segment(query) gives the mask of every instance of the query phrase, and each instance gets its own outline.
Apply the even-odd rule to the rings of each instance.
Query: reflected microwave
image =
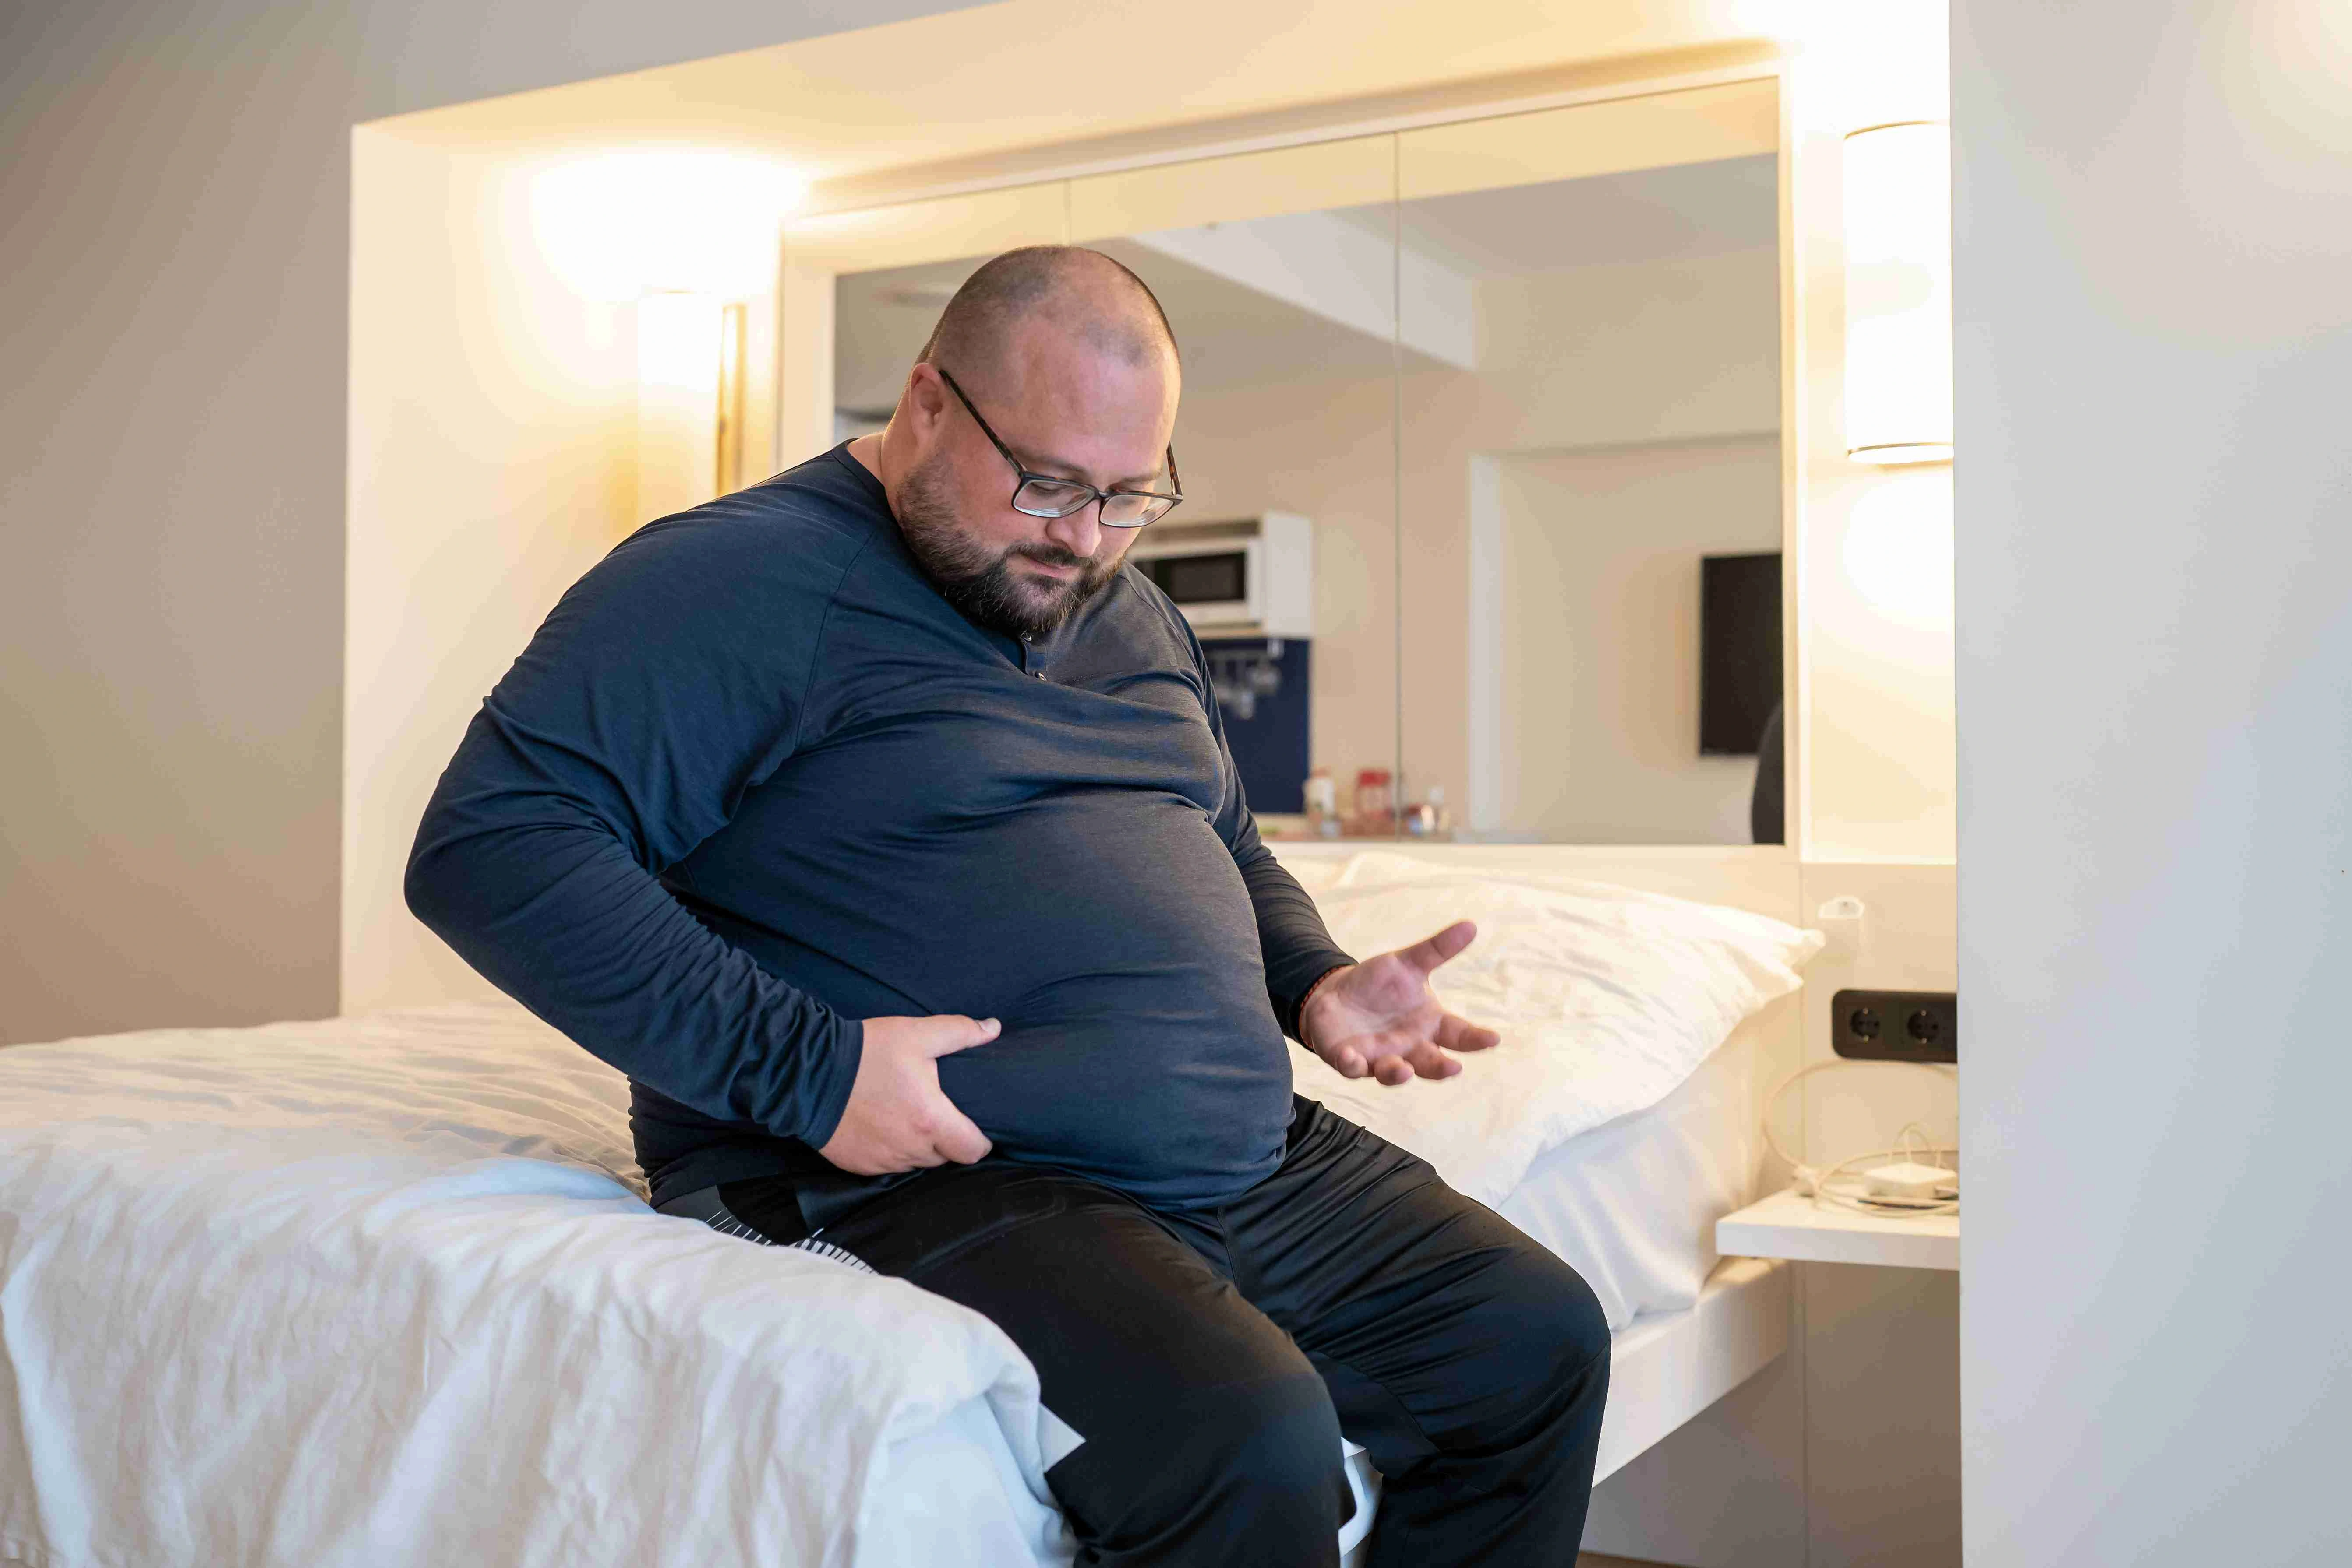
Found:
[[[1268,512],[1255,518],[1150,525],[1125,558],[1163,591],[1202,636],[1312,637],[1313,610],[1313,528],[1308,519],[1290,513]]]

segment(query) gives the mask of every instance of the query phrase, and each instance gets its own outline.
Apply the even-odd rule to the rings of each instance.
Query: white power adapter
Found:
[[[1949,1200],[1958,1196],[1958,1173],[1950,1169],[1908,1161],[1870,1168],[1863,1173],[1869,1197],[1932,1202]]]
[[[1766,1096],[1762,1129],[1769,1152],[1792,1171],[1795,1194],[1820,1206],[1832,1206],[1887,1217],[1922,1217],[1958,1213],[1958,1147],[1939,1141],[1919,1122],[1907,1123],[1898,1133],[1895,1147],[1861,1152],[1825,1167],[1809,1166],[1780,1143],[1774,1128],[1771,1111],[1788,1089],[1809,1075],[1830,1068],[1870,1066],[1880,1071],[1900,1068],[1934,1074],[1948,1081],[1955,1075],[1948,1068],[1925,1063],[1892,1062],[1866,1064],[1838,1058],[1802,1065],[1782,1078]]]

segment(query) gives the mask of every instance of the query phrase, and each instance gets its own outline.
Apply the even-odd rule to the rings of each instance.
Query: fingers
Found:
[[[1461,1064],[1431,1040],[1386,1031],[1350,1042],[1325,1059],[1349,1079],[1369,1077],[1388,1087],[1401,1086],[1416,1077],[1437,1080],[1459,1074]]]
[[[1476,927],[1473,921],[1464,920],[1456,921],[1418,942],[1399,951],[1398,956],[1425,975],[1461,952],[1476,936]]]
[[[1339,1047],[1326,1060],[1344,1077],[1354,1079],[1375,1075],[1381,1061],[1392,1059],[1412,1047],[1410,1038],[1388,1033],[1359,1035]]]
[[[1490,1048],[1500,1042],[1500,1036],[1495,1029],[1475,1025],[1456,1015],[1445,1013],[1441,1016],[1434,1032],[1435,1044],[1448,1051],[1476,1051]]]
[[[1426,1079],[1441,1079],[1458,1075],[1462,1069],[1462,1064],[1435,1045],[1431,1043],[1418,1049],[1408,1058],[1415,1074]]]
[[[941,1096],[943,1111],[938,1118],[932,1135],[933,1147],[944,1160],[964,1164],[976,1163],[989,1153],[992,1146],[991,1140],[968,1118],[959,1111]]]
[[[1461,1070],[1461,1064],[1433,1046],[1425,1043],[1412,1051],[1381,1058],[1373,1062],[1371,1075],[1381,1084],[1391,1087],[1402,1086],[1416,1077],[1434,1080],[1456,1076]]]
[[[995,1039],[1001,1032],[1001,1022],[993,1018],[976,1020],[961,1015],[937,1015],[920,1020],[927,1029],[922,1047],[934,1058],[963,1050]]]

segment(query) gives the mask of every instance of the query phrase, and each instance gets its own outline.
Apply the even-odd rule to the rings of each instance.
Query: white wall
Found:
[[[930,0],[732,0],[654,10],[621,0],[530,0],[486,7],[447,0],[355,0],[325,7],[274,0],[92,0],[0,10],[0,1042],[156,1024],[229,1024],[336,1009],[351,127],[373,117],[951,8]]]
[[[342,1009],[356,1012],[426,996],[493,996],[489,986],[407,914],[400,885],[407,850],[425,802],[473,712],[566,587],[641,521],[636,497],[637,339],[635,306],[581,300],[562,286],[532,238],[529,162],[417,146],[379,130],[354,132],[354,202],[343,796]]]
[[[1969,1186],[1962,1325],[1968,1561],[1982,1564],[2315,1564],[2352,1560],[2343,1469],[2352,1448],[2352,1338],[2342,1237],[2352,1177],[2342,1118],[2352,1087],[2343,982],[2352,974],[2352,16],[2338,0],[2152,6],[2131,1],[1955,0],[1960,629],[1960,956],[1972,1049],[1963,1103]]]

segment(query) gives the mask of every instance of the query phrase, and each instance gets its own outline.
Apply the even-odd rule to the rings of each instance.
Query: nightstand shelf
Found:
[[[1903,1267],[1958,1271],[1959,1265],[1959,1215],[1954,1214],[1898,1217],[1865,1214],[1833,1205],[1819,1205],[1788,1188],[1717,1221],[1717,1246],[1721,1255],[1837,1263]]]

